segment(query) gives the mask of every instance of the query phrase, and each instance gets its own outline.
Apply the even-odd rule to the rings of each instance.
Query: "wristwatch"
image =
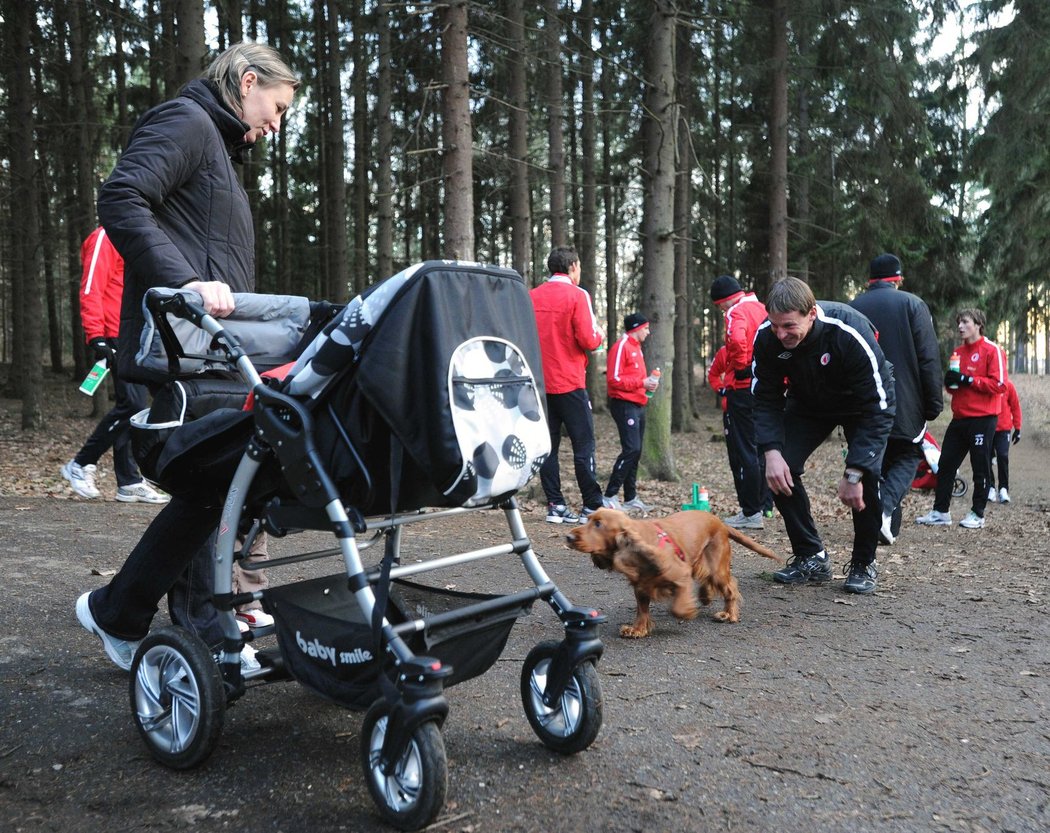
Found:
[[[844,476],[850,484],[857,484],[861,482],[863,476],[863,472],[859,470],[846,468],[843,476]]]

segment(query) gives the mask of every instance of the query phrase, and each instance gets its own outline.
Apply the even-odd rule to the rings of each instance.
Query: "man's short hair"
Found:
[[[787,277],[774,283],[768,294],[765,304],[768,313],[780,314],[795,311],[805,315],[816,306],[815,297],[809,285],[795,277]]]
[[[572,265],[579,262],[579,255],[573,247],[561,246],[553,249],[548,257],[547,262],[549,274],[567,274]]]
[[[985,314],[980,309],[972,308],[966,308],[958,311],[956,315],[956,325],[960,322],[961,318],[966,317],[970,318],[979,328],[979,332],[983,337],[986,320]]]

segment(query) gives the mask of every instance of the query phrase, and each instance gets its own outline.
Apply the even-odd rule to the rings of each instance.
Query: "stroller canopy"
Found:
[[[390,474],[400,509],[428,505],[478,505],[519,490],[538,469],[551,449],[544,411],[541,360],[533,310],[523,279],[514,271],[489,265],[452,261],[427,261],[410,267],[355,298],[303,352],[284,383],[285,394],[334,403],[334,417],[373,473],[391,460],[375,458],[388,443],[377,441],[376,423],[382,423],[400,443],[410,464],[400,475]],[[429,480],[429,488],[421,488],[416,479]],[[368,403],[367,415],[359,398]]]

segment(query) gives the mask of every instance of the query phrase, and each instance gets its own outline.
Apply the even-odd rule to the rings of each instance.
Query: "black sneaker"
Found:
[[[825,551],[816,554],[807,556],[794,556],[787,566],[773,573],[774,581],[785,584],[824,583],[832,579],[832,569],[830,561]]]
[[[865,595],[875,593],[878,573],[877,565],[874,561],[866,565],[850,564],[847,578],[843,586],[845,592]]]

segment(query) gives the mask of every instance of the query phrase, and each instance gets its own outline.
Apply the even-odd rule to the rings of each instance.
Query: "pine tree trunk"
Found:
[[[546,62],[546,93],[549,149],[548,158],[550,202],[551,247],[567,245],[568,236],[566,213],[565,161],[564,138],[564,109],[562,100],[561,23],[558,14],[558,0],[548,0],[544,3],[545,21],[543,30]]]
[[[651,334],[646,343],[647,367],[661,369],[663,373],[661,389],[649,402],[642,461],[651,477],[662,480],[678,480],[670,432],[674,371],[673,329],[675,320],[673,224],[674,220],[675,142],[677,126],[674,98],[675,10],[671,0],[650,0],[650,14],[647,28],[648,40],[644,58],[644,80],[646,88],[643,122],[643,209],[642,228],[643,242],[642,308],[651,324]]]
[[[691,211],[693,203],[692,186],[692,171],[693,153],[690,138],[690,95],[692,68],[691,32],[687,27],[678,27],[676,41],[676,96],[678,100],[677,121],[678,138],[677,144],[674,225],[674,283],[675,305],[674,344],[674,370],[671,391],[671,431],[688,432],[694,430],[694,376],[690,334],[692,330],[692,232]]]
[[[21,425],[22,429],[36,429],[42,426],[42,390],[41,339],[42,304],[39,283],[41,278],[36,176],[36,162],[34,154],[34,113],[32,96],[31,35],[35,5],[26,3],[15,3],[4,14],[5,39],[9,45],[7,71],[10,202],[19,209],[11,215],[12,253],[13,340],[22,348],[16,352],[11,377],[22,400]]]
[[[444,205],[444,255],[450,258],[461,260],[473,260],[475,256],[473,193],[472,129],[468,66],[468,0],[452,0],[442,11],[442,42],[441,65],[444,90],[442,101],[443,175],[445,192]]]
[[[528,121],[529,109],[525,59],[526,45],[523,4],[517,0],[508,0],[506,7],[508,26],[510,75],[509,82],[509,152],[511,163],[510,205],[511,225],[511,262],[514,269],[528,279],[531,267],[531,233],[530,190],[528,159]]]
[[[354,100],[353,122],[354,144],[354,170],[351,201],[353,229],[352,296],[361,293],[367,288],[370,262],[368,243],[370,222],[369,155],[370,141],[368,119],[368,54],[366,37],[365,16],[356,3],[353,18],[353,71],[351,84]]]
[[[788,232],[787,197],[787,0],[773,0],[772,6],[773,72],[770,132],[771,153],[769,210],[770,218],[769,278],[770,284],[787,276],[787,242]]]
[[[377,136],[376,196],[377,236],[376,254],[377,262],[376,277],[381,280],[394,274],[393,261],[393,183],[392,172],[393,130],[391,115],[392,88],[391,39],[389,12],[381,3],[375,11],[378,40],[378,67],[376,112]]]

